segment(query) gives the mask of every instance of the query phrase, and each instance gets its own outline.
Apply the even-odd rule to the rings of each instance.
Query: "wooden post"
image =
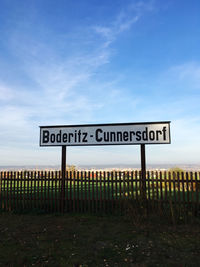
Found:
[[[61,168],[62,174],[62,178],[65,178],[66,166],[66,146],[62,146],[62,159]]]
[[[145,200],[146,198],[146,163],[145,148],[145,144],[141,144],[141,194],[143,199]]]
[[[61,197],[60,206],[61,212],[64,212],[64,208],[65,196],[65,182],[66,166],[66,146],[62,146],[62,152],[61,167],[61,173],[62,177],[61,184]]]

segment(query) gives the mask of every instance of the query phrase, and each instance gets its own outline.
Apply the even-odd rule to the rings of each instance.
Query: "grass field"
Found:
[[[200,228],[198,220],[192,224],[173,225],[168,221],[162,219],[155,214],[147,218],[130,213],[123,216],[104,216],[72,214],[58,215],[53,214],[43,215],[0,213],[0,266],[80,266],[78,267],[95,266],[200,266],[200,240],[199,236]]]

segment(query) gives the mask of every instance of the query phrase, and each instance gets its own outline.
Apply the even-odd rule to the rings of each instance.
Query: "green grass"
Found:
[[[148,220],[143,216],[130,213],[125,216],[98,216],[85,214],[81,215],[73,214],[57,215],[53,214],[43,215],[19,215],[8,213],[2,213],[0,216],[0,234],[1,238],[0,247],[0,266],[75,266],[123,266],[200,266],[200,260],[199,256],[200,250],[200,241],[199,236],[200,228],[198,222],[194,224],[173,226],[155,214],[151,215]]]

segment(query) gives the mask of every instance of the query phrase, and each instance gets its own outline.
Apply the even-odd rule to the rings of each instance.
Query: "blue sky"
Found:
[[[147,145],[147,163],[200,163],[199,151],[200,147],[200,54],[199,50],[200,38],[200,1],[172,0],[163,1],[155,0],[146,1],[126,0],[79,0],[75,1],[53,0],[36,0],[32,1],[0,0],[0,100],[0,165],[26,165],[60,164],[61,148],[39,148],[39,125],[46,125],[100,123],[162,121],[171,120],[171,135],[172,143],[168,145]],[[76,165],[91,164],[116,164],[121,163],[134,164],[140,162],[140,146],[113,146],[111,147],[70,147],[67,151],[67,163]]]

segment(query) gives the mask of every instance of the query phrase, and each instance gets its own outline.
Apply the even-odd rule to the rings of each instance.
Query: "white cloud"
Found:
[[[152,12],[154,8],[154,1],[149,1],[143,2],[145,1],[141,1],[137,2],[134,2],[124,7],[112,22],[110,22],[110,25],[105,26],[101,25],[97,25],[93,27],[93,28],[97,34],[101,35],[105,39],[103,44],[103,48],[106,48],[110,46],[111,43],[115,41],[119,34],[129,30],[144,14],[146,12]]]
[[[196,148],[200,147],[200,137],[198,133],[200,132],[200,116],[192,117],[187,116],[184,118],[178,119],[173,121],[172,125],[173,129],[173,137],[174,141],[176,144],[181,146],[181,143],[184,147],[187,146],[196,146]]]
[[[0,84],[0,101],[7,101],[11,100],[14,96],[14,92],[9,88],[7,86]]]
[[[196,62],[188,62],[183,64],[171,67],[169,71],[169,75],[170,74],[174,77],[176,77],[176,80],[181,83],[184,84],[185,82],[187,87],[189,84],[188,91],[189,91],[192,89],[200,89],[200,64],[199,64]]]

